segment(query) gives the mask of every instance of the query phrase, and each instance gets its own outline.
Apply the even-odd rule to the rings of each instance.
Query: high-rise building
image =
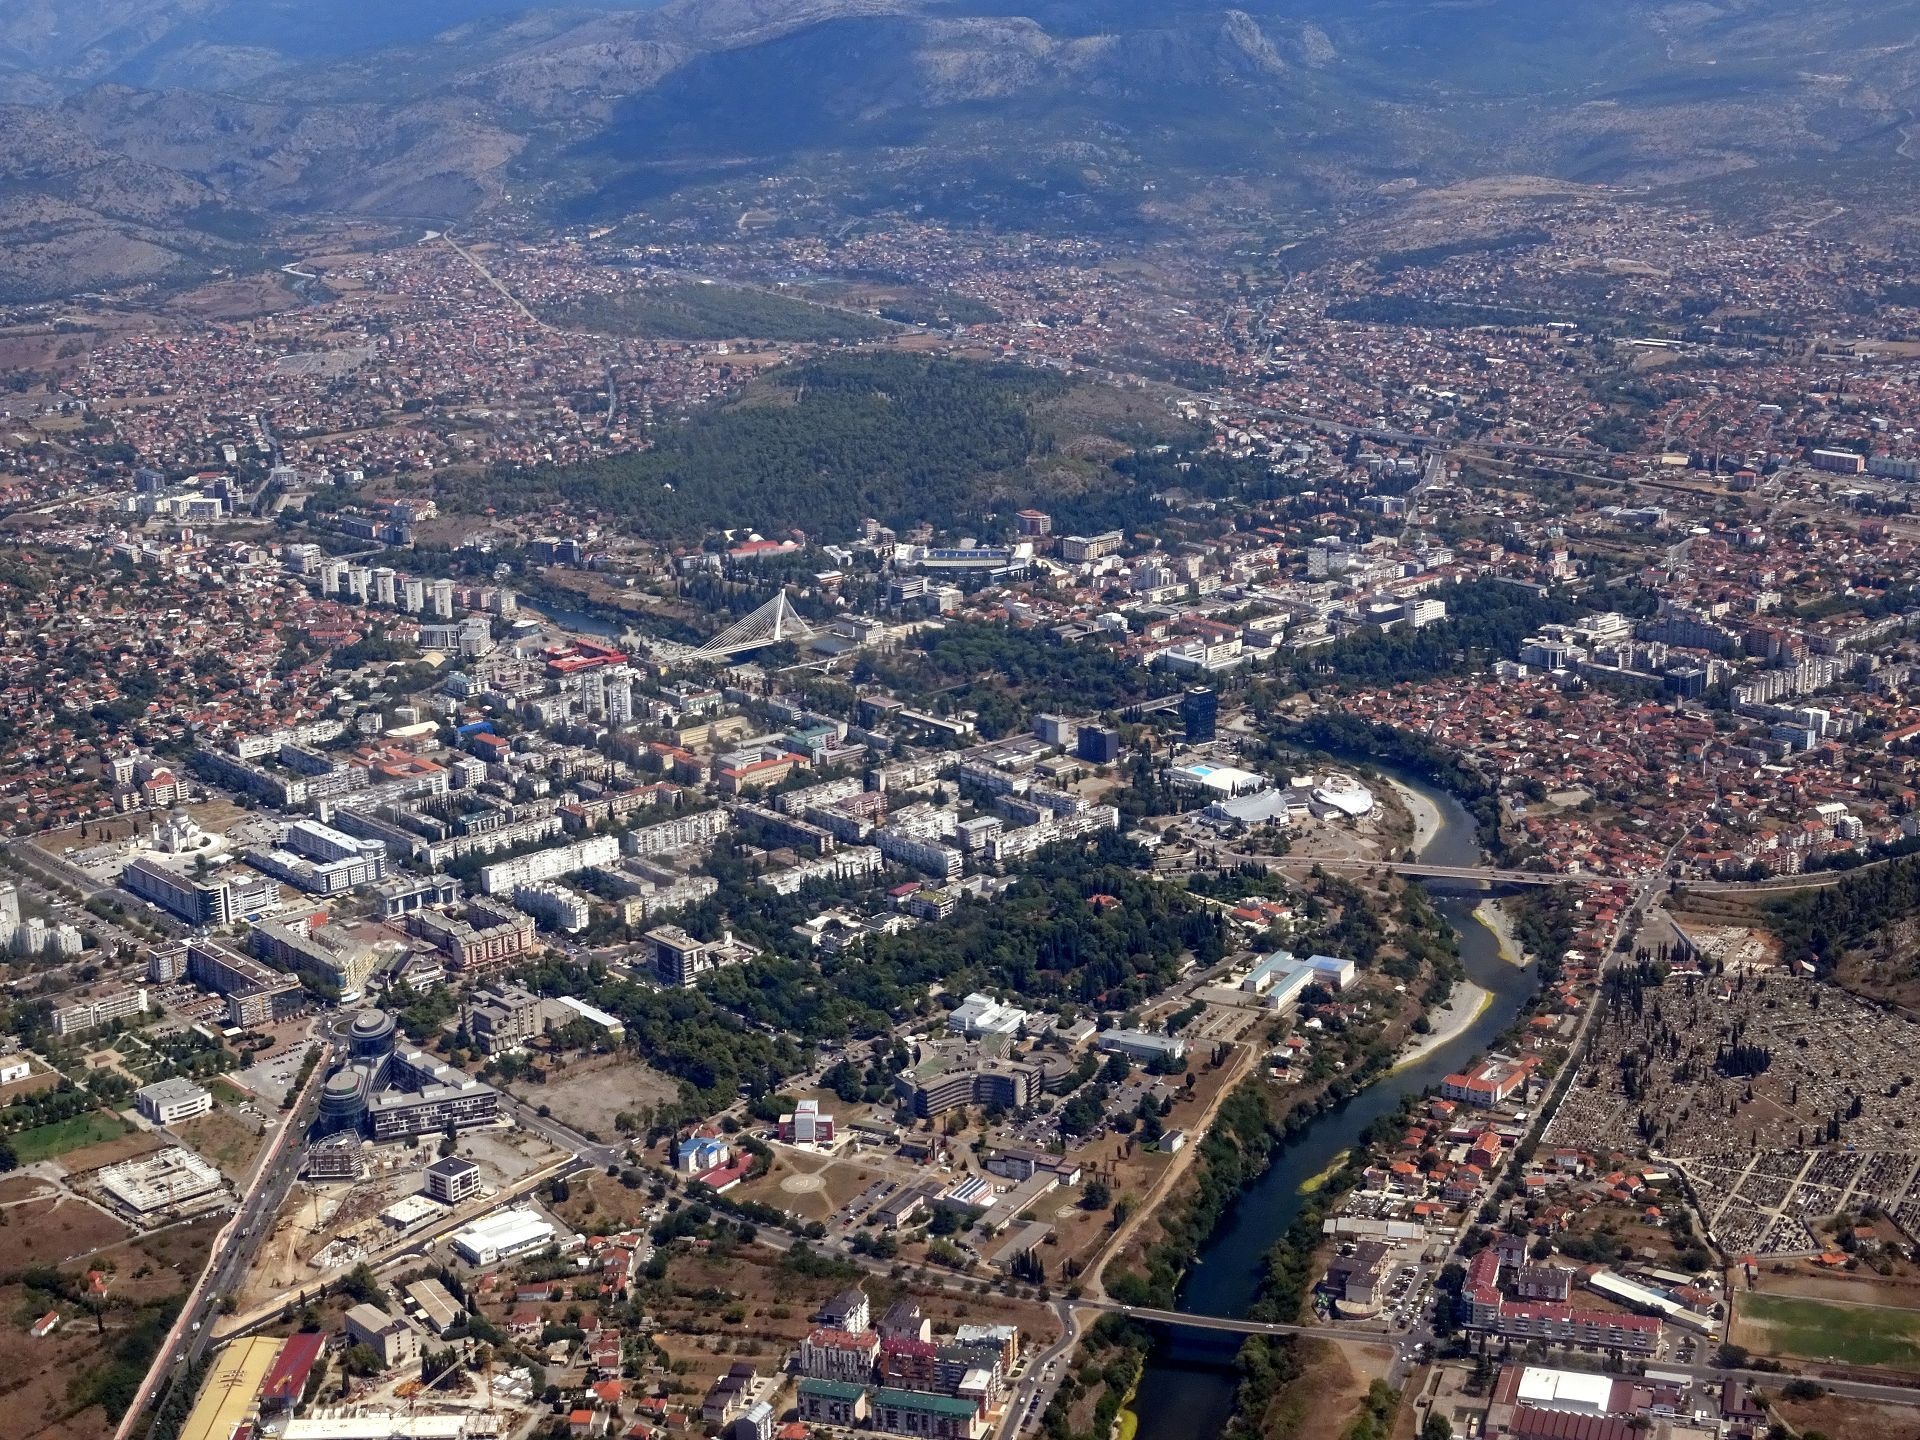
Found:
[[[1110,764],[1117,760],[1120,750],[1120,738],[1117,730],[1103,725],[1091,724],[1082,726],[1077,734],[1076,751],[1078,758],[1094,764]]]
[[[1186,743],[1193,745],[1213,740],[1216,736],[1218,701],[1215,691],[1208,687],[1197,686],[1188,688],[1182,697],[1180,709]]]

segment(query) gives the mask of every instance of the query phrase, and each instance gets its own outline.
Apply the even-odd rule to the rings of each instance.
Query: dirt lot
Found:
[[[83,1316],[41,1341],[27,1340],[23,1331],[14,1343],[32,1346],[33,1364],[19,1367],[0,1387],[0,1440],[98,1440],[109,1433],[113,1423],[98,1406],[72,1415],[68,1387],[75,1379],[101,1363],[103,1342],[112,1338],[97,1335],[90,1320]],[[23,1286],[0,1286],[0,1305],[11,1311],[37,1307]]]
[[[110,1297],[125,1304],[107,1310],[104,1335],[85,1314],[69,1314],[62,1328],[43,1341],[18,1341],[32,1346],[32,1366],[0,1367],[0,1440],[97,1440],[110,1433],[117,1418],[97,1406],[74,1412],[69,1387],[80,1377],[95,1373],[106,1364],[135,1317],[153,1317],[146,1307],[183,1291],[204,1262],[217,1222],[209,1221],[178,1227],[102,1249],[87,1259],[108,1273]],[[14,1316],[25,1310],[38,1311],[43,1300],[33,1303],[24,1285],[0,1286],[0,1314]],[[8,1240],[21,1212],[15,1209],[15,1224],[0,1231],[0,1243]],[[62,1266],[71,1275],[78,1266]]]
[[[90,1204],[67,1195],[48,1200],[31,1200],[7,1208],[8,1223],[0,1229],[0,1274],[34,1264],[58,1264],[127,1238],[130,1228]]]
[[[678,1091],[673,1081],[638,1062],[624,1056],[608,1056],[570,1065],[543,1085],[518,1085],[515,1093],[528,1104],[548,1106],[555,1118],[579,1131],[609,1140],[616,1134],[615,1117],[622,1112],[635,1112],[677,1097]]]
[[[31,1175],[20,1175],[0,1179],[0,1205],[46,1196],[51,1196],[57,1192],[51,1183]]]
[[[568,1200],[555,1207],[556,1213],[567,1223],[583,1233],[610,1233],[632,1227],[639,1222],[648,1197],[648,1186],[630,1189],[603,1172],[595,1172],[572,1183]]]
[[[259,1124],[229,1110],[216,1109],[207,1114],[179,1124],[173,1128],[189,1145],[215,1164],[230,1181],[242,1180],[268,1138],[258,1130]]]
[[[7,1104],[20,1097],[57,1087],[63,1078],[57,1070],[39,1070],[25,1078],[0,1087],[0,1105]]]
[[[1301,1374],[1278,1395],[1260,1433],[1290,1436],[1292,1440],[1339,1440],[1356,1416],[1376,1370],[1371,1362],[1356,1366],[1349,1357],[1346,1347],[1308,1339],[1300,1344]]]
[[[61,1157],[61,1162],[69,1174],[81,1174],[164,1148],[167,1142],[155,1135],[144,1131],[133,1131],[119,1137],[71,1151]]]
[[[1815,1431],[1852,1440],[1911,1440],[1915,1433],[1915,1413],[1911,1407],[1882,1405],[1830,1395],[1814,1401],[1775,1400],[1773,1409],[1802,1435]]]
[[[1773,1264],[1763,1265],[1757,1272],[1753,1289],[1761,1293],[1796,1296],[1804,1298],[1920,1310],[1920,1275],[1911,1263],[1899,1264],[1892,1276],[1881,1276],[1864,1267],[1853,1272],[1825,1270],[1809,1261],[1789,1262],[1784,1273],[1776,1273]]]
[[[301,303],[277,272],[216,282],[188,291],[170,301],[167,308],[173,312],[204,320],[238,320],[291,308]]]

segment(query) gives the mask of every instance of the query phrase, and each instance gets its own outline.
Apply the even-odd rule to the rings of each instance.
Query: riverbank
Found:
[[[1322,1170],[1301,1183],[1297,1193],[1304,1196],[1315,1194],[1326,1186],[1345,1165],[1350,1155],[1349,1151],[1343,1150]]]
[[[1467,979],[1456,984],[1447,1004],[1430,1014],[1431,1031],[1397,1058],[1392,1073],[1396,1074],[1417,1064],[1467,1031],[1493,1002],[1491,991]]]
[[[1413,856],[1423,855],[1430,841],[1441,831],[1444,822],[1440,807],[1431,799],[1393,776],[1383,776],[1413,820],[1414,832],[1410,847]]]
[[[1500,900],[1490,899],[1479,902],[1473,912],[1474,917],[1496,937],[1501,958],[1510,964],[1523,967],[1530,962],[1514,931],[1512,918]]]
[[[1453,1016],[1462,1017],[1457,1033],[1419,1037],[1419,1059],[1404,1059],[1392,1070],[1294,1128],[1265,1160],[1265,1173],[1243,1192],[1206,1235],[1186,1252],[1175,1308],[1204,1315],[1243,1316],[1258,1303],[1271,1280],[1271,1256],[1301,1214],[1327,1197],[1327,1182],[1316,1178],[1339,1170],[1345,1156],[1359,1153],[1374,1122],[1396,1114],[1406,1099],[1436,1086],[1519,1017],[1534,988],[1534,974],[1504,958],[1494,933],[1471,914],[1475,896],[1440,892],[1433,905],[1459,936],[1459,956],[1466,978],[1431,1019],[1445,1032],[1454,1032]],[[1133,1404],[1142,1437],[1177,1436],[1211,1440],[1225,1433],[1235,1409],[1238,1337],[1186,1328],[1162,1330]],[[1415,853],[1426,863],[1452,867],[1482,863],[1475,818],[1453,796],[1414,777],[1405,777],[1412,801],[1394,787],[1417,824],[1424,810],[1440,821],[1437,832],[1424,833]],[[1335,1403],[1342,1427],[1352,1416]]]

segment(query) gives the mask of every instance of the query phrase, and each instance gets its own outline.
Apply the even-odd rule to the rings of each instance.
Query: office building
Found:
[[[446,1156],[435,1161],[425,1172],[425,1194],[451,1208],[476,1197],[481,1187],[479,1167],[471,1161],[455,1156]]]
[[[743,963],[755,955],[751,947],[735,940],[729,931],[716,941],[699,941],[677,926],[667,925],[648,931],[642,938],[653,947],[653,964],[661,984],[683,988],[693,985],[701,976],[729,965]]]
[[[504,982],[494,982],[476,990],[466,1018],[468,1030],[478,1046],[491,1056],[517,1049],[542,1033],[544,1026],[544,1005],[540,998],[520,985]]]
[[[1218,696],[1211,688],[1196,686],[1187,689],[1182,696],[1180,708],[1185,740],[1189,746],[1215,740],[1217,727]]]
[[[1041,1070],[1031,1065],[995,1059],[975,1046],[922,1045],[919,1064],[895,1078],[896,1090],[917,1118],[932,1118],[962,1106],[995,1107],[1010,1111],[1023,1108],[1036,1100],[1043,1090]]]
[[[818,1100],[804,1099],[796,1102],[794,1113],[781,1117],[778,1123],[778,1133],[782,1141],[795,1144],[832,1144],[835,1132],[834,1116],[820,1112]]]
[[[1135,1030],[1117,1029],[1103,1032],[1096,1037],[1095,1044],[1100,1051],[1120,1054],[1137,1063],[1149,1064],[1158,1061],[1178,1062],[1184,1059],[1187,1045],[1181,1036]]]
[[[143,1087],[136,1092],[136,1105],[140,1114],[156,1125],[166,1127],[209,1113],[213,1107],[212,1097],[208,1091],[182,1077],[174,1077]]]
[[[1112,764],[1118,759],[1121,749],[1119,732],[1109,726],[1091,724],[1080,727],[1076,739],[1076,756],[1089,763],[1101,765]]]
[[[357,1013],[348,1034],[351,1058],[325,1082],[316,1127],[323,1133],[360,1129],[378,1141],[493,1123],[499,1116],[499,1094],[491,1087],[416,1050],[396,1050],[396,1027],[391,1014],[370,1008]]]

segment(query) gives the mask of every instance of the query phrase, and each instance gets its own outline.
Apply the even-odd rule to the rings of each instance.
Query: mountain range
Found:
[[[0,16],[0,297],[52,294],[140,279],[172,280],[259,255],[285,218],[346,213],[443,224],[491,214],[529,222],[618,219],[628,211],[795,175],[846,210],[904,206],[1041,226],[1130,227],[1206,215],[1312,211],[1396,185],[1520,173],[1594,182],[1661,185],[1801,161],[1865,155],[1901,167],[1920,83],[1920,31],[1908,0],[1240,0],[587,0],[561,9],[479,0],[10,0]]]

